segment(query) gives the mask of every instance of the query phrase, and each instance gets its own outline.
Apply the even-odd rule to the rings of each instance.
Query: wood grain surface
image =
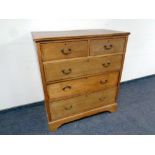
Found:
[[[125,56],[129,32],[125,32],[109,30],[99,29],[92,29],[88,30],[81,30],[49,32],[32,32],[33,39],[36,45],[42,80],[45,99],[46,112],[47,114],[49,129],[52,131],[54,131],[63,124],[71,121],[85,117],[105,111],[114,112],[117,110],[117,103],[116,103],[118,94]]]

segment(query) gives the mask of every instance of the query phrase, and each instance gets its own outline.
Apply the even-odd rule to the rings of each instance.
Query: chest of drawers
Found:
[[[32,35],[36,46],[40,68],[44,92],[45,98],[45,103],[48,121],[48,126],[51,131],[55,131],[58,127],[65,123],[88,116],[106,111],[112,112],[116,111],[117,107],[116,101],[119,87],[125,54],[129,32],[124,32],[109,30],[97,29],[99,30],[80,30],[70,31],[48,32],[33,32]]]

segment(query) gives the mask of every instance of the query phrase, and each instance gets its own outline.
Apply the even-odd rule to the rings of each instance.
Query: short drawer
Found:
[[[66,79],[75,78],[88,75],[103,73],[107,71],[118,70],[120,69],[122,60],[122,55],[114,55],[110,56],[100,56],[76,59],[65,60],[52,62],[45,62],[44,65],[45,77],[47,82],[53,81],[57,81]]]
[[[104,75],[100,75],[91,77],[87,77],[70,81],[68,81],[57,83],[51,84],[47,86],[48,94],[50,101],[63,99],[75,96],[100,90],[109,88],[117,85],[119,72],[112,72]]]
[[[113,88],[96,92],[89,94],[84,95],[72,98],[64,100],[57,101],[55,102],[51,102],[50,105],[50,111],[52,116],[52,120],[55,120],[60,119],[65,117],[70,116],[84,112],[89,110],[103,106],[114,103],[115,101],[116,91],[117,89],[115,88],[117,87]]]
[[[90,45],[90,55],[100,55],[114,53],[119,53],[117,52],[123,53],[124,48],[125,44],[125,38],[114,38],[112,39],[97,39],[91,40]]]
[[[42,58],[43,61],[48,61],[52,60],[65,59],[77,57],[84,57],[88,55],[88,42],[86,41],[69,41],[67,42],[53,42],[41,43],[40,46],[41,46]]]

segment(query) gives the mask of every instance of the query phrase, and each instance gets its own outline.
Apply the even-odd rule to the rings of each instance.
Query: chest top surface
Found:
[[[88,29],[86,30],[78,30],[62,31],[48,31],[32,32],[32,34],[33,40],[37,42],[41,41],[45,41],[53,39],[64,39],[79,38],[88,37],[89,39],[89,37],[110,36],[115,36],[128,35],[131,33],[127,32],[119,31],[103,29]]]

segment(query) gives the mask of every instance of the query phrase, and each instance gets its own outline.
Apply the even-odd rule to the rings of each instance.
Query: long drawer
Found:
[[[90,45],[90,55],[99,55],[106,54],[115,53],[119,53],[117,52],[123,53],[125,42],[125,38],[114,38],[110,39],[104,38],[106,39],[95,39],[91,40]]]
[[[100,75],[96,76],[88,77],[83,78],[69,81],[57,83],[51,84],[47,86],[48,94],[49,97],[51,101],[57,100],[60,99],[68,98],[74,96],[80,95],[88,93],[93,92],[104,89],[118,85],[117,84],[119,72],[112,72],[104,75]]]
[[[72,58],[77,57],[83,57],[88,56],[88,41],[84,40],[85,41],[75,41],[59,42],[52,42],[42,43],[40,44],[42,53],[42,60],[45,61],[53,60],[64,59]]]
[[[45,77],[47,82],[53,81],[57,81],[66,79],[90,75],[94,74],[103,73],[107,71],[118,70],[121,68],[122,56],[123,55],[111,55],[109,56],[100,56],[80,58],[64,60],[59,61],[55,61],[45,62],[44,65]]]
[[[52,116],[52,120],[56,120],[59,119],[76,114],[84,112],[95,108],[107,105],[111,103],[114,103],[115,101],[116,89],[117,91],[116,87],[114,88],[113,88],[96,92],[94,93],[84,95],[72,98],[66,100],[62,100],[50,103],[50,111]]]

